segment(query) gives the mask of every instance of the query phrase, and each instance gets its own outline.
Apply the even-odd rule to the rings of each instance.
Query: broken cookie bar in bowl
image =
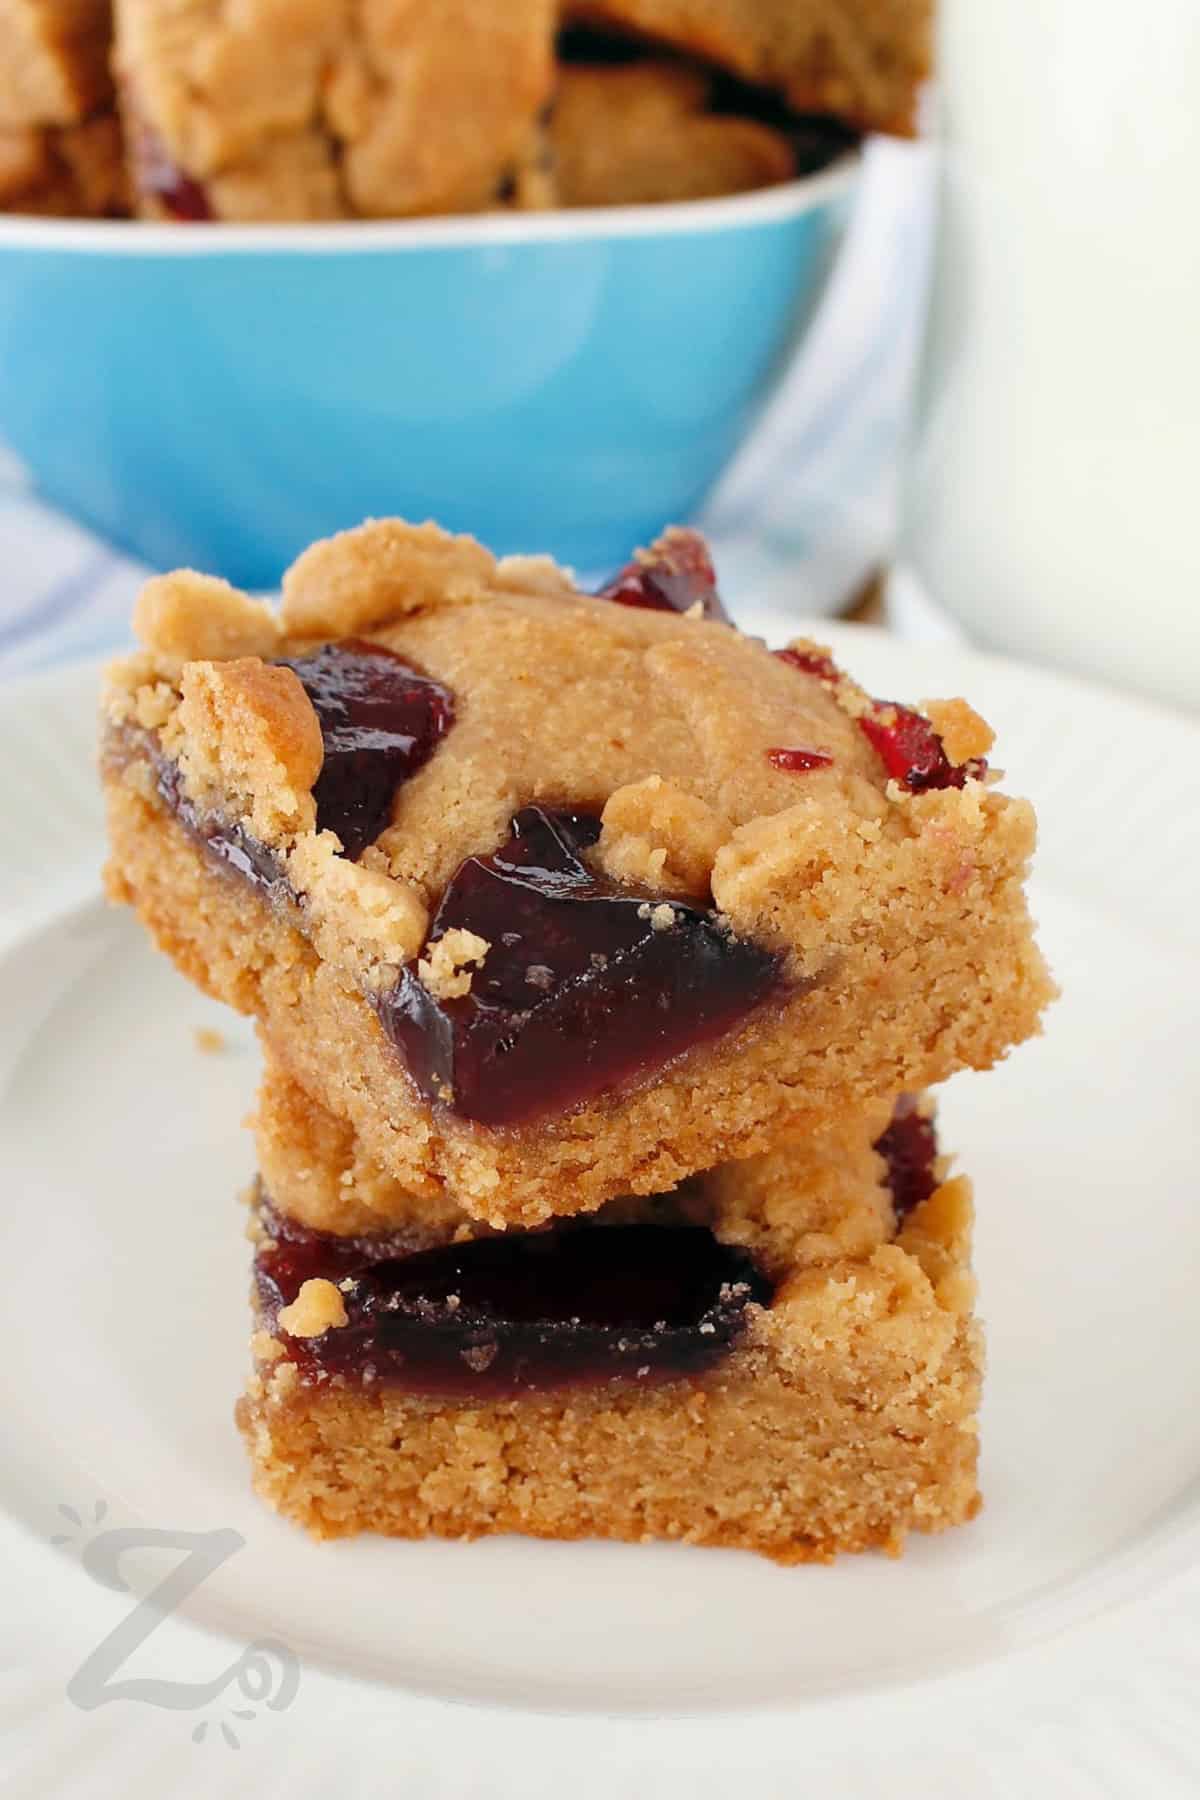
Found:
[[[238,1413],[260,1495],[320,1538],[368,1530],[407,1538],[516,1532],[545,1537],[664,1538],[754,1550],[783,1562],[828,1561],[841,1551],[902,1548],[908,1531],[938,1531],[974,1516],[981,1340],[972,1312],[970,1187],[939,1157],[931,1109],[922,1101],[883,1102],[778,1145],[770,1154],[694,1177],[670,1194],[615,1199],[585,1218],[502,1232],[404,1191],[363,1149],[357,1135],[314,1104],[268,1056],[258,1121],[260,1177],[253,1195],[254,1370]],[[315,1198],[354,1195],[336,1211]]]
[[[112,669],[105,699],[103,763],[111,834],[110,893],[134,906],[162,947],[205,989],[257,1018],[275,1056],[393,1178],[418,1191],[434,1185],[474,1219],[526,1227],[624,1195],[663,1192],[698,1170],[768,1149],[778,1134],[996,1060],[1034,1030],[1050,989],[1021,889],[1035,834],[1031,808],[991,784],[987,728],[962,701],[917,711],[866,695],[814,645],[773,653],[726,622],[706,549],[693,532],[672,531],[591,595],[545,557],[497,559],[475,541],[384,520],[313,546],[287,574],[278,614],[221,583],[184,572],[148,583],[135,619],[146,649]]]

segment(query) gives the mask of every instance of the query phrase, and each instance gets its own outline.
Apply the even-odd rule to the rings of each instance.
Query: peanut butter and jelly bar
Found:
[[[591,1216],[498,1234],[464,1214],[430,1211],[391,1182],[336,1120],[324,1118],[269,1060],[258,1120],[263,1169],[254,1199],[255,1285],[254,1373],[238,1412],[260,1494],[320,1538],[368,1530],[405,1537],[516,1532],[554,1538],[672,1539],[755,1550],[788,1564],[879,1546],[898,1553],[909,1530],[936,1531],[974,1516],[981,1342],[972,1314],[969,1184],[946,1178],[927,1107],[885,1104],[662,1195],[613,1201]],[[358,1236],[313,1229],[311,1190],[346,1188],[348,1174],[368,1212],[344,1214]]]
[[[890,1093],[919,1090],[966,1066],[986,1068],[1034,1030],[1052,988],[1032,937],[1022,886],[1035,835],[1031,808],[990,784],[987,728],[963,701],[929,702],[923,712],[868,696],[817,646],[801,640],[775,654],[727,621],[703,540],[676,529],[593,595],[544,558],[495,559],[475,541],[383,520],[313,546],[287,573],[279,614],[214,580],[185,572],[151,581],[136,610],[145,650],[110,672],[103,753],[111,838],[110,893],[134,905],[158,941],[203,988],[259,1019],[273,1052],[316,1101],[354,1127],[374,1162],[415,1192],[439,1190],[478,1219],[527,1225],[624,1195],[663,1192],[696,1171],[771,1148],[783,1130],[816,1126]]]

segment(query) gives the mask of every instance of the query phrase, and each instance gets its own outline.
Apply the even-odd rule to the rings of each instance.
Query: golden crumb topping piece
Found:
[[[288,859],[288,874],[294,888],[306,901],[313,939],[320,954],[368,978],[371,970],[382,969],[385,980],[387,965],[406,964],[418,954],[428,929],[428,909],[419,891],[408,881],[391,877],[367,857],[355,864],[341,855],[339,841],[331,831],[299,837]]]
[[[252,1333],[250,1340],[251,1353],[257,1363],[271,1363],[277,1361],[284,1353],[284,1346],[270,1332],[260,1329]]]
[[[269,605],[253,600],[224,581],[186,569],[152,578],[144,585],[134,609],[133,624],[137,636],[148,649],[183,661],[205,659],[220,661],[245,657],[269,657],[277,651],[280,634],[279,622]]]
[[[304,1281],[295,1300],[291,1304],[280,1309],[277,1318],[278,1325],[292,1337],[308,1339],[322,1335],[327,1329],[343,1327],[349,1322],[341,1293],[335,1284],[323,1278],[315,1278]]]
[[[707,803],[657,774],[619,788],[609,799],[602,814],[602,830],[597,853],[603,868],[615,881],[645,885],[665,891],[676,891],[707,898],[715,856],[729,834],[729,825]]]
[[[442,1000],[463,997],[470,991],[472,980],[471,965],[481,966],[491,946],[486,939],[468,930],[453,927],[428,947],[428,954],[418,963],[418,972],[425,987],[435,998]]]
[[[414,525],[398,519],[372,521],[316,543],[300,556],[283,577],[281,620],[287,632],[299,636],[353,636],[377,624],[482,596],[493,583],[497,565],[491,553],[471,537],[451,535],[431,522]]]
[[[962,764],[987,755],[995,742],[995,733],[983,718],[962,698],[922,701],[921,710],[930,721],[941,740],[946,755],[951,763]]]
[[[514,554],[500,559],[496,564],[493,583],[498,591],[531,594],[542,594],[550,597],[575,595],[578,591],[571,571],[557,563],[552,557],[542,554]]]
[[[321,770],[324,755],[321,729],[311,703],[294,671],[250,657],[226,662],[197,661],[185,665],[180,681],[181,703],[163,733],[164,749],[176,752],[190,796],[200,805],[211,804],[228,812],[231,797],[239,804],[254,834],[267,845],[314,827],[315,811],[311,790]]]

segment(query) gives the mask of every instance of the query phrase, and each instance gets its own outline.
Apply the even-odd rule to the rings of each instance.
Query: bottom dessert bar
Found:
[[[256,1368],[238,1411],[261,1497],[321,1538],[367,1530],[405,1537],[522,1533],[550,1538],[668,1539],[751,1549],[786,1563],[831,1560],[840,1551],[901,1550],[908,1530],[937,1531],[974,1516],[981,1349],[969,1264],[971,1197],[964,1177],[941,1181],[931,1120],[911,1104],[879,1112],[693,1181],[671,1195],[611,1203],[589,1219],[503,1234],[444,1211],[427,1215],[361,1156],[352,1136],[269,1070],[258,1116],[262,1177],[255,1195]],[[379,1221],[361,1236],[339,1236],[299,1221],[338,1192],[351,1228]]]

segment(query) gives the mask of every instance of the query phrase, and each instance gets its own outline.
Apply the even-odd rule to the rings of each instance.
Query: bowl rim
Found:
[[[301,224],[208,224],[186,227],[167,222],[59,219],[15,214],[0,217],[0,251],[18,249],[157,257],[244,254],[348,254],[453,249],[702,234],[774,224],[819,209],[851,188],[862,164],[862,148],[857,146],[817,173],[741,195],[681,202],[539,212],[473,214],[424,219],[330,221]]]

